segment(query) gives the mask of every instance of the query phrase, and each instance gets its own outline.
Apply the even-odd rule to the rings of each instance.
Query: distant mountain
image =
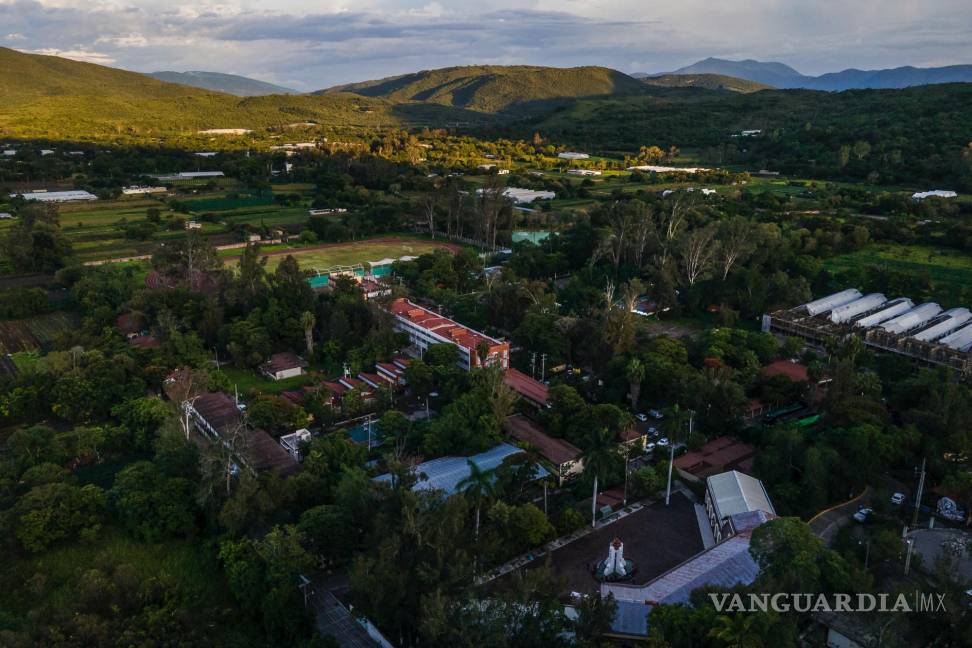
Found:
[[[648,86],[669,87],[695,87],[718,91],[727,91],[745,93],[773,88],[769,85],[736,77],[713,74],[665,74],[663,75],[631,75],[641,79]]]
[[[240,96],[258,96],[276,94],[298,94],[295,90],[242,76],[204,71],[190,71],[184,72],[161,71],[150,73],[148,76],[164,81]]]
[[[715,58],[708,58],[670,73],[674,75],[687,75],[710,74],[734,77],[764,84],[779,88],[800,87],[799,83],[806,77],[783,63],[769,62],[762,62],[749,59],[741,61],[733,61]]]
[[[529,66],[465,66],[419,72],[376,80],[349,84],[326,89],[314,94],[351,93],[397,101],[420,101],[487,113],[530,112],[548,108],[559,100],[621,94],[640,94],[645,92],[645,86],[636,79],[617,71],[601,67],[558,68]]]
[[[689,75],[710,74],[730,76],[757,82],[780,88],[801,88],[831,91],[839,91],[851,89],[866,89],[899,88],[940,83],[972,82],[972,65],[957,65],[933,68],[904,67],[878,70],[865,70],[849,69],[839,72],[825,74],[817,77],[804,75],[782,63],[750,60],[734,61],[715,58],[708,58],[674,71],[671,75]]]

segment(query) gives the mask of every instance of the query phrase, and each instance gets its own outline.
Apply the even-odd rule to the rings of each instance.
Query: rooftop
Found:
[[[775,510],[761,481],[735,470],[708,477],[707,488],[710,494],[719,520],[741,513],[756,511],[764,511],[775,515]]]
[[[675,467],[693,474],[704,474],[707,470],[722,471],[728,468],[736,468],[741,463],[755,454],[755,448],[750,445],[723,435],[710,441],[697,450],[689,452],[682,456],[675,459]]]
[[[398,298],[390,304],[389,309],[393,314],[437,335],[441,336],[466,349],[474,350],[480,341],[484,341],[491,346],[497,346],[502,344],[500,341],[473,330],[410,301],[404,298]]]
[[[289,352],[282,352],[271,355],[269,359],[261,365],[264,370],[270,373],[274,373],[287,370],[306,367],[308,363],[302,358],[296,354],[288,351]]]
[[[549,396],[549,388],[545,385],[525,374],[513,368],[509,368],[504,372],[503,381],[505,385],[516,392],[523,397],[538,405],[544,406],[547,404]]]
[[[240,411],[234,398],[224,392],[210,392],[197,397],[192,405],[198,414],[218,432],[222,432],[240,423],[241,419]]]
[[[509,416],[503,424],[510,436],[518,441],[524,442],[536,448],[543,457],[555,465],[560,465],[576,459],[580,454],[580,450],[565,440],[552,437],[522,415]]]

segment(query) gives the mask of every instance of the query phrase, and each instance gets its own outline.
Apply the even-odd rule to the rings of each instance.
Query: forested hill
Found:
[[[725,75],[713,74],[666,74],[654,76],[644,76],[640,78],[646,85],[664,87],[690,87],[721,91],[740,92],[744,93],[770,89],[772,86],[754,81]]]
[[[617,71],[601,67],[558,68],[527,66],[466,66],[424,71],[388,78],[344,85],[322,90],[318,94],[344,92],[399,101],[421,101],[490,113],[513,112],[538,112],[548,108],[559,100],[610,95],[628,95],[644,93],[644,87],[638,80]]]
[[[259,131],[307,121],[323,123],[335,128],[375,128],[380,125],[401,127],[455,123],[467,124],[484,120],[484,115],[436,105],[401,106],[394,102],[345,94],[322,96],[298,95],[277,95],[245,98],[158,80],[146,75],[57,57],[28,54],[0,47],[0,137],[33,138],[72,141],[112,141],[145,142],[191,138],[200,130],[218,128],[239,128]]]
[[[172,71],[151,72],[149,76],[164,81],[241,96],[259,96],[277,94],[296,94],[296,90],[238,75],[201,71],[176,72]]]

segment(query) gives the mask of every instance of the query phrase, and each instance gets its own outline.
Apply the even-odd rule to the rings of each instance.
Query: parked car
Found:
[[[657,444],[650,442],[645,444],[645,454],[651,454],[655,448]]]
[[[646,422],[648,418],[645,413],[637,413],[635,416],[636,419],[641,422]]]
[[[662,447],[667,447],[669,444],[669,440],[665,437],[663,437],[657,440],[657,446]]]
[[[663,418],[663,414],[659,411],[655,409],[651,409],[650,411],[649,409],[649,415],[653,418],[657,419],[661,419]]]
[[[856,512],[853,517],[857,522],[864,523],[872,513],[872,509],[868,507],[863,507]]]
[[[905,502],[906,497],[904,493],[899,492],[895,492],[890,498],[891,504],[896,506],[900,505]]]
[[[647,434],[653,436],[653,437],[657,437],[659,433],[657,429],[658,428],[656,428],[652,426],[648,426],[646,432]]]

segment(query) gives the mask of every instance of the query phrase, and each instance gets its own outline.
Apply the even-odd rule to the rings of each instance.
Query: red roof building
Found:
[[[505,385],[517,393],[522,397],[539,407],[546,407],[549,399],[549,388],[545,385],[525,374],[513,368],[509,368],[504,372],[503,381]]]
[[[756,453],[756,449],[750,445],[723,435],[710,441],[697,450],[689,452],[675,459],[674,466],[680,470],[701,479],[716,474],[738,469],[742,472],[750,472],[752,467],[752,460]]]
[[[580,450],[565,440],[553,437],[548,434],[523,415],[514,415],[507,418],[504,422],[504,428],[513,440],[533,446],[545,460],[555,468],[554,472],[558,477],[558,481],[562,484],[564,480],[583,471],[583,464],[580,458]]]
[[[454,344],[460,349],[458,366],[467,371],[482,364],[489,366],[497,366],[504,370],[509,367],[509,344],[495,339],[473,330],[403,298],[399,298],[390,303],[389,310],[396,318],[396,330],[408,333],[412,345],[422,352],[432,344]],[[485,363],[479,356],[477,349],[484,342],[488,349]]]

